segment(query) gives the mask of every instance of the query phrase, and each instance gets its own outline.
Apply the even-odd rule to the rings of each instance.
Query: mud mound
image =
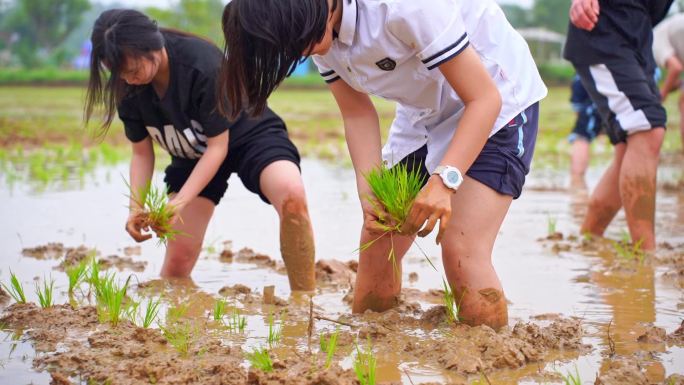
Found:
[[[349,284],[355,282],[356,270],[359,267],[357,263],[348,262],[346,263],[335,260],[318,260],[315,265],[316,280],[320,283],[337,284]]]
[[[247,384],[252,385],[269,385],[273,384],[294,385],[359,385],[353,370],[344,370],[337,365],[332,365],[328,370],[321,370],[318,366],[313,366],[306,360],[286,360],[274,362],[274,372],[266,373],[254,369],[250,369],[247,380]]]
[[[627,384],[634,385],[649,385],[649,382],[639,362],[634,358],[622,358],[611,361],[608,369],[603,373],[598,375],[595,381],[594,385],[623,385]]]

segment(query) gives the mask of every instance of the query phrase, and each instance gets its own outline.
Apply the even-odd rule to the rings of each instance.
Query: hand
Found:
[[[182,224],[181,214],[183,210],[187,203],[184,199],[180,198],[179,199],[177,195],[170,199],[167,205],[169,209],[173,211],[173,215],[169,222],[170,227],[180,220]]]
[[[578,28],[590,31],[594,28],[598,20],[600,9],[598,0],[573,0],[572,3],[569,14],[571,23]]]
[[[143,230],[147,232],[150,230],[147,221],[147,215],[143,211],[139,210],[132,210],[130,213],[126,223],[125,229],[133,239],[137,242],[143,242],[151,238],[153,236],[150,234],[143,234],[142,232]]]
[[[379,236],[387,232],[389,227],[393,227],[394,224],[388,222],[389,220],[389,214],[384,210],[384,206],[374,197],[376,196],[366,194],[366,196],[361,198],[364,224],[363,225],[364,229],[370,234]]]
[[[420,192],[414,201],[408,216],[400,232],[406,234],[413,234],[417,232],[419,237],[425,237],[435,228],[438,219],[440,223],[436,243],[440,243],[445,231],[451,215],[451,198],[454,191],[446,187],[438,175],[433,175],[428,180],[427,184]]]

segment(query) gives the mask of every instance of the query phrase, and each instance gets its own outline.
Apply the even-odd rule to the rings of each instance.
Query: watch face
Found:
[[[450,185],[457,185],[460,181],[460,176],[458,172],[456,171],[450,171],[446,173],[446,178]]]

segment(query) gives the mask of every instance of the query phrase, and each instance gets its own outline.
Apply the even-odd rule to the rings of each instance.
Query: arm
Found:
[[[140,141],[132,143],[132,157],[130,165],[130,185],[129,216],[126,225],[126,230],[137,242],[141,242],[151,238],[152,234],[142,234],[143,227],[141,214],[143,209],[140,204],[146,197],[142,195],[150,184],[154,169],[155,157],[152,144],[152,140],[149,136]],[[149,230],[145,227],[144,230]]]
[[[377,225],[378,217],[371,204],[367,201],[367,197],[372,197],[372,192],[364,177],[369,171],[382,164],[380,127],[378,114],[369,96],[355,90],[342,80],[337,80],[330,84],[330,88],[336,100],[343,118],[346,140],[355,172],[358,192],[364,214],[364,226],[371,232],[384,231]]]
[[[573,0],[569,13],[570,21],[578,28],[590,31],[594,28],[598,20],[600,9],[598,0]]]
[[[682,63],[676,56],[672,56],[666,60],[665,66],[667,71],[666,77],[660,91],[661,95],[661,100],[664,102],[669,94],[677,88],[680,80],[679,79],[681,74],[684,69]]]
[[[174,221],[187,203],[196,198],[214,176],[225,159],[227,155],[228,151],[229,131],[225,131],[218,135],[207,139],[207,149],[195,166],[188,179],[178,193],[172,199],[169,204],[175,208],[175,212]]]
[[[460,54],[438,67],[449,83],[465,104],[463,115],[459,122],[446,153],[440,164],[455,166],[465,174],[482,150],[501,110],[501,97],[497,88],[490,76],[486,71],[474,49],[468,47]],[[440,225],[436,243],[440,242],[451,214],[451,196],[453,191],[445,186],[439,176],[433,175],[416,199],[402,232],[415,233],[428,221],[423,230],[417,234],[424,237],[431,232],[439,219]]]

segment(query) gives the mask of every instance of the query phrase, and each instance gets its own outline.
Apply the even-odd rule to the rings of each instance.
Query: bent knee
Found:
[[[284,197],[279,211],[283,216],[292,215],[308,215],[308,209],[303,185],[294,183],[288,185],[283,192]]]

